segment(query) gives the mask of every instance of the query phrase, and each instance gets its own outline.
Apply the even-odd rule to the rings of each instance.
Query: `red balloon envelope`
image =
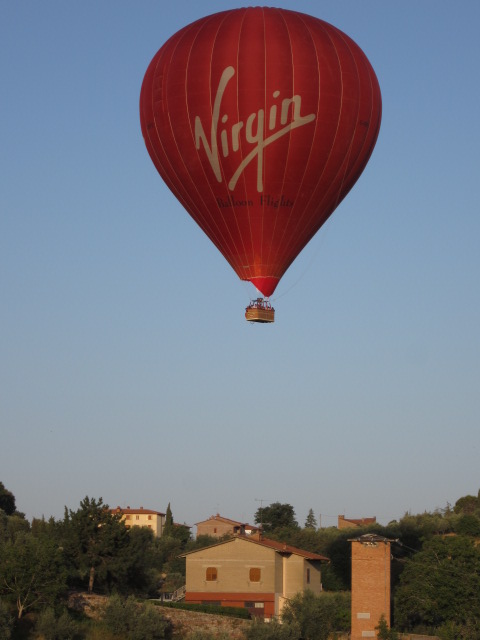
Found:
[[[252,282],[263,295],[270,296],[289,265],[336,208],[360,176],[374,148],[381,122],[381,96],[377,78],[364,53],[347,35],[326,22],[304,14],[283,9],[254,7],[227,11],[211,15],[190,24],[171,37],[154,56],[143,81],[140,100],[141,125],[145,143],[156,168],[173,193],[225,257],[240,278]]]

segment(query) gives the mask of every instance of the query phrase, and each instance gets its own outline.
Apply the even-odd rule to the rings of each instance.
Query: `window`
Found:
[[[310,568],[307,568],[306,571],[306,583],[309,584],[310,584]]]
[[[139,520],[139,515],[136,515],[135,518],[137,520]]]
[[[131,519],[131,515],[126,515],[126,520],[130,520]]]
[[[207,567],[206,572],[206,581],[216,581],[217,579],[217,568],[215,567]]]
[[[152,518],[152,516],[150,515],[148,515],[148,520],[151,520]]]
[[[249,578],[250,582],[260,582],[261,576],[261,569],[259,568],[251,567],[249,571]]]

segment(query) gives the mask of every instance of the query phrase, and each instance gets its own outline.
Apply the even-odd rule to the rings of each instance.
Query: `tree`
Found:
[[[15,502],[15,498],[12,492],[11,492],[5,488],[4,484],[0,481],[0,508],[8,515],[13,515],[16,509]]]
[[[62,549],[58,547],[55,541],[46,536],[35,537],[31,532],[18,534],[13,540],[7,540],[0,548],[0,594],[15,605],[18,619],[21,619],[25,611],[47,605],[53,605],[57,599],[66,589],[66,572]]]
[[[471,514],[464,514],[459,516],[454,525],[455,532],[461,535],[471,536],[476,537],[480,537],[480,518],[475,515]]]
[[[298,522],[296,521],[294,509],[290,504],[284,504],[276,502],[266,507],[260,507],[255,514],[255,523],[262,525],[263,529],[268,532],[281,528],[298,528]]]
[[[163,535],[167,536],[171,536],[173,532],[174,526],[173,516],[171,508],[170,503],[168,503],[165,519],[165,524],[163,532]]]
[[[41,612],[37,620],[35,627],[35,631],[41,636],[42,640],[72,640],[78,636],[79,627],[75,620],[71,617],[67,611],[63,611],[57,618],[53,607],[48,607]]]
[[[129,544],[128,531],[121,519],[121,514],[112,514],[101,498],[97,501],[86,496],[80,503],[80,507],[76,512],[66,509],[62,529],[63,544],[73,570],[80,582],[88,585],[88,591],[92,592],[95,584],[99,584],[109,590],[117,583],[121,584],[125,574],[124,553]]]
[[[331,634],[337,631],[348,631],[350,627],[350,599],[349,594],[330,594],[324,593],[317,596],[312,591],[308,590],[303,593],[298,593],[287,602],[282,612],[282,621],[291,626],[297,626],[300,630],[300,637],[304,640],[328,640]]]
[[[129,593],[133,592],[138,594],[156,596],[161,586],[161,557],[156,551],[155,540],[152,530],[145,527],[133,527],[128,531],[127,544],[118,549],[118,555],[111,568],[112,580],[116,590],[122,593]]]
[[[310,508],[305,522],[305,528],[313,529],[317,529],[317,522],[312,508]]]
[[[462,629],[480,629],[480,599],[477,595],[480,591],[480,549],[472,538],[463,536],[435,537],[425,543],[422,550],[406,562],[405,568],[400,578],[400,584],[396,592],[396,603],[395,614],[396,626],[406,629],[411,629],[418,625],[427,625],[435,628],[446,623],[451,623]],[[464,635],[470,640],[480,637],[480,630],[477,635]]]
[[[480,500],[479,496],[466,495],[466,496],[459,498],[456,502],[454,506],[454,512],[458,514],[460,513],[465,514],[473,514],[479,509],[480,505]]]
[[[388,627],[384,614],[382,614],[378,624],[375,628],[377,632],[377,636],[378,640],[398,640],[398,634],[393,630]]]

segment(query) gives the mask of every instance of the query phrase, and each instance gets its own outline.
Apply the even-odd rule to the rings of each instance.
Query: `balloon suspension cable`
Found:
[[[274,323],[275,311],[268,300],[259,297],[250,301],[250,303],[245,310],[245,317],[247,321],[258,323]]]

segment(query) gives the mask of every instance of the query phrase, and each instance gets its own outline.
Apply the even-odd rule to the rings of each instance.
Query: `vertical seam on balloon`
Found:
[[[357,162],[359,158],[364,158],[364,169],[373,151],[378,134],[379,126],[378,120],[381,113],[381,107],[378,118],[372,123],[374,103],[374,89],[373,76],[374,72],[369,63],[367,64],[365,59],[361,59],[365,67],[364,72],[368,79],[370,106],[368,124],[363,140],[351,164],[349,172],[345,179],[348,183],[351,179],[351,176],[354,176],[357,170]],[[353,56],[357,70],[360,87],[365,86],[365,83],[360,83],[360,78],[361,74],[359,68],[357,57]],[[371,140],[371,133],[376,131],[377,133]],[[359,124],[364,124],[357,118],[357,129]],[[360,116],[360,108],[361,100],[359,104],[358,116]],[[364,148],[368,148],[368,152],[364,153]]]
[[[338,134],[341,118],[343,99],[343,82],[341,82],[341,91],[340,108],[338,116],[336,130],[322,172],[318,177],[315,187],[312,191],[310,197],[306,202],[300,217],[296,219],[296,224],[292,231],[290,238],[295,237],[295,233],[299,227],[304,230],[308,228],[310,220],[312,219],[319,208],[319,204],[315,209],[307,218],[305,215],[307,210],[314,197],[330,160],[331,156]],[[338,61],[338,65],[341,70],[341,65],[338,53],[327,29],[321,25],[323,33],[328,37],[334,49]],[[320,77],[321,73],[320,65],[318,65],[319,93],[317,112],[318,113],[320,108],[321,94],[321,81]],[[305,25],[313,40],[317,61],[319,61],[317,45],[312,35],[308,25]],[[287,241],[284,249],[286,257],[291,251],[292,241]],[[306,242],[302,242],[300,238],[300,250],[304,248]]]
[[[309,223],[321,207],[322,203],[328,198],[329,191],[328,189],[309,217],[305,220],[303,215],[297,222],[295,230],[302,225],[299,241],[300,250],[305,247],[319,229],[335,210],[341,200],[340,196],[345,179],[348,167],[349,157],[352,149],[353,141],[352,137],[342,159],[338,164],[338,169],[331,183],[334,185],[338,177],[342,175],[340,185],[332,192],[335,198],[334,202],[319,225],[309,230]],[[338,135],[341,120],[344,107],[344,80],[342,70],[342,62],[336,44],[331,37],[327,29],[322,27],[325,33],[331,42],[336,54],[339,65],[341,76],[341,104],[337,124],[337,128],[324,170],[327,166]],[[347,42],[340,31],[336,29],[336,33],[347,47],[355,66],[357,70],[357,82],[359,82],[358,72],[355,57]],[[311,195],[304,210],[306,211],[310,202],[315,198],[321,177],[320,175],[316,186]],[[359,102],[357,108],[357,117],[354,122],[358,122],[358,116]],[[292,243],[287,243],[286,248],[291,247]],[[356,124],[353,130],[355,133]],[[343,193],[343,198],[347,195]]]
[[[262,7],[263,35],[263,46],[264,84],[264,88],[263,92],[264,98],[264,118],[266,117],[267,111],[267,98],[266,94],[267,88],[267,54],[266,31],[266,20],[265,9]],[[262,200],[261,228],[260,249],[260,266],[262,273],[264,270],[264,246],[265,224],[265,204]],[[263,194],[265,189],[265,183],[266,171],[265,162],[262,163],[262,182]]]
[[[179,191],[168,175],[166,179],[162,176],[173,193],[188,212],[188,207],[184,205],[188,203],[197,213],[199,220],[194,220],[204,231],[208,228],[208,233],[214,243],[218,244],[218,237],[209,221],[207,221],[203,215],[199,214],[198,210],[193,199],[186,190]],[[166,162],[170,168],[176,179],[177,183],[184,184],[175,168],[170,161],[168,153],[158,132],[157,124],[155,120],[155,111],[153,107],[153,91],[152,93],[152,110],[154,117],[156,139],[159,146],[162,150],[166,161],[159,158],[154,145],[151,145],[159,164],[163,168]],[[170,118],[169,112],[167,107],[167,115],[165,119],[169,124],[171,138],[175,143],[178,154],[186,170],[186,167],[182,156],[179,152]],[[189,26],[182,33],[174,44],[173,49],[170,54],[170,60],[171,60],[183,37],[189,32],[192,25]],[[158,60],[155,69],[159,67],[163,56],[161,55]],[[221,230],[215,225],[221,238],[222,236]],[[195,186],[195,183],[190,176],[191,183]],[[168,75],[168,67],[165,68]],[[195,40],[198,34],[193,38]],[[164,99],[167,100],[167,95]]]
[[[223,232],[215,216],[210,215],[209,219],[205,218],[194,201],[190,199],[196,206],[191,207],[195,212],[199,219],[194,221],[204,230],[208,230],[207,235],[227,261],[235,271],[237,266],[234,259],[236,253],[230,249],[235,248],[236,244],[226,222],[223,212],[218,211],[224,224],[224,228],[227,234]],[[170,126],[171,136],[176,146],[178,154],[193,187],[198,196],[198,200],[207,209],[206,203],[198,189],[194,179],[187,167],[180,152],[171,122],[170,113],[168,119]],[[206,25],[208,21],[204,21],[196,33],[190,46],[190,50],[185,71],[185,82],[187,82],[188,70],[189,63],[193,46],[201,31]],[[186,114],[190,116],[190,112],[187,100],[186,105]],[[174,169],[178,182],[183,182]],[[200,166],[202,166],[198,151],[197,154]],[[222,245],[227,246],[227,251],[222,250]],[[213,197],[214,195],[213,191],[210,186],[210,191]],[[209,186],[208,180],[204,182]],[[220,27],[217,27],[217,35]],[[206,179],[205,171],[203,170],[204,175]],[[184,95],[187,96],[187,90]],[[190,131],[192,132],[190,123]],[[224,19],[228,16],[224,16]]]
[[[291,75],[292,87],[292,97],[294,94],[295,75],[293,57],[293,51],[290,31],[286,20],[284,11],[273,8],[271,9],[277,12],[283,21],[287,33],[290,46],[290,53],[292,73]],[[269,253],[265,264],[269,269],[271,264],[272,248],[276,243],[274,242],[275,234],[277,227],[278,216],[276,216],[271,235],[271,239]],[[283,193],[286,175],[287,175],[288,161],[290,154],[290,149],[291,133],[288,137],[288,147],[286,155],[286,159],[283,172],[281,193]],[[278,250],[272,253],[274,254],[273,264],[275,265],[279,263],[278,254]],[[278,268],[274,266],[275,275],[272,271],[268,273],[269,276],[282,277],[278,275]],[[284,231],[281,237],[283,237],[285,233],[285,228]],[[293,214],[293,210],[290,215],[290,218]],[[297,195],[299,190],[297,189]]]
[[[230,241],[227,246],[228,248],[228,253],[226,256],[223,251],[219,249],[222,254],[231,265],[235,272],[239,275],[240,265],[238,259],[239,252],[237,243],[230,229],[227,216],[231,214],[224,214],[218,206],[218,213],[221,217],[228,234]],[[214,47],[220,31],[225,22],[233,11],[225,12],[225,14],[217,29],[215,37],[212,43],[210,66],[210,84],[211,82],[211,74],[213,54]],[[238,218],[236,213],[234,203],[231,208],[237,228],[238,234],[243,246],[243,240],[238,222]],[[223,167],[220,163],[220,168],[223,180],[223,185],[226,186],[228,193],[228,180],[225,175]],[[210,191],[213,197],[214,193],[210,185],[210,182],[206,179],[207,186],[210,186]],[[199,150],[197,150],[197,155],[201,165]],[[211,87],[210,89],[210,97],[211,95]],[[213,115],[213,109],[211,109],[212,113]],[[204,170],[205,179],[206,175]]]
[[[230,259],[219,249],[226,239],[226,237],[215,217],[210,215],[210,219],[205,223],[206,219],[203,215],[201,217],[206,227],[211,231],[207,234],[210,239],[224,256],[231,265]],[[190,110],[187,98],[188,94],[187,89],[187,82],[189,65],[194,44],[198,38],[203,28],[208,24],[208,20],[204,20],[197,31],[191,44],[185,71],[185,85],[186,111],[190,125],[190,131],[193,141],[194,137],[191,126]],[[195,181],[186,166],[182,155],[178,152],[187,173],[189,175],[191,183],[194,187],[197,194],[204,207],[208,210],[206,202],[197,188]],[[172,136],[178,149],[178,145],[174,136],[172,127]],[[200,166],[202,166],[199,156],[198,150],[197,155]],[[210,20],[213,20],[215,16],[211,16]],[[220,27],[221,26],[217,26],[217,34]],[[206,179],[205,171],[202,168],[204,175]],[[227,232],[229,226],[225,225]],[[208,186],[208,180],[205,180],[205,181]],[[212,51],[213,49],[214,43],[212,43]],[[213,196],[213,191],[210,190]]]
[[[315,138],[318,130],[318,115],[320,110],[321,92],[321,71],[319,63],[317,46],[311,30],[308,23],[301,14],[298,14],[299,19],[308,35],[312,44],[314,50],[317,63],[318,94],[317,97],[317,108],[314,132],[312,138],[312,142],[305,165],[303,176],[297,191],[297,198],[300,193],[307,171],[308,167],[313,151]],[[295,243],[290,239],[295,237],[295,232],[304,217],[306,206],[298,217],[294,220],[293,230],[289,223],[290,235],[283,248],[283,254],[281,254],[280,265],[284,262],[285,258],[292,251],[289,248]],[[338,122],[337,128],[328,157],[330,157],[334,144],[338,130]],[[293,258],[285,267],[284,272],[293,261]],[[317,184],[323,174],[323,170],[318,179]],[[312,198],[306,202],[307,208]],[[315,215],[313,211],[310,217],[307,221]],[[284,237],[288,230],[284,229]],[[291,216],[294,214],[292,210]],[[304,244],[300,250],[303,249]]]
[[[244,239],[240,228],[236,211],[234,206],[231,206],[235,216],[235,220],[242,244],[244,258],[253,257],[254,249],[254,240],[252,231],[251,214],[250,208],[248,204],[248,196],[245,175],[242,173],[241,179],[245,196],[247,216],[250,234],[250,242],[251,250],[248,252],[246,248]],[[240,121],[239,94],[239,71],[240,41],[243,28],[247,13],[249,9],[248,7],[244,9],[238,34],[237,47],[236,86],[237,121]],[[243,277],[239,275],[240,278],[248,281],[251,276],[252,264],[245,265],[238,264],[237,270],[241,272]],[[239,143],[240,156],[243,157],[243,145],[241,137]]]
[[[223,234],[217,224],[216,225],[227,249],[221,250],[221,243],[215,243],[219,251],[229,263],[240,278],[245,274],[245,270],[238,260],[239,253],[238,244],[234,236],[231,231],[228,217],[233,215],[237,229],[239,238],[245,252],[245,247],[234,204],[232,204],[230,213],[225,213],[217,206],[217,211],[223,222],[224,227],[227,233],[226,235]],[[215,37],[212,43],[210,63],[210,84],[211,82],[211,66],[213,51],[218,35],[224,23],[228,18],[232,11],[228,11],[223,17],[222,22],[218,25]],[[221,174],[223,180],[221,184],[228,190],[228,182],[222,165],[220,165]],[[211,186],[204,168],[203,170],[206,185],[210,188],[210,192],[215,200],[214,191]],[[203,167],[200,156],[200,150],[196,149],[199,165]],[[190,111],[187,104],[187,113],[190,114]],[[191,134],[191,124],[192,120],[189,118]],[[238,110],[238,96],[237,98],[237,112]],[[211,96],[211,85],[210,87],[210,98]],[[214,13],[212,18],[216,17]],[[214,110],[211,108],[212,114]],[[211,218],[215,221],[215,217]]]
[[[156,71],[161,64],[163,64],[162,59],[165,55],[165,49],[161,55],[155,54],[159,56],[156,62],[155,67],[151,72],[152,76],[151,102],[153,123],[155,127],[145,130],[149,143],[148,147],[149,153],[153,154],[156,160],[154,163],[158,170],[157,164],[163,169],[167,162],[168,166],[173,169],[163,144],[159,135],[155,116],[155,112],[153,96],[153,87],[155,80]],[[182,194],[172,181],[168,175],[162,176],[164,181],[172,192],[182,205],[190,200],[188,194]],[[157,150],[156,144],[154,144],[154,138],[155,136],[155,141],[164,153],[165,160],[159,157]]]
[[[290,229],[289,237],[282,248],[282,252],[278,254],[278,260],[281,265],[287,256],[292,252],[292,246],[295,247],[295,241],[291,239],[295,237],[295,233],[299,227],[304,230],[308,228],[309,221],[314,217],[320,206],[320,202],[312,212],[309,217],[305,218],[305,214],[310,204],[315,197],[318,188],[323,175],[328,164],[338,135],[339,127],[341,118],[342,108],[340,109],[337,121],[337,126],[326,161],[321,174],[317,178],[316,184],[309,198],[305,203],[302,211],[296,220],[293,229]],[[311,38],[315,51],[317,62],[319,62],[318,51],[316,40],[313,35],[307,22],[303,19],[302,21]],[[328,30],[323,25],[322,21],[319,22],[323,32],[329,39],[336,53],[339,67],[341,70],[341,65],[338,53]],[[318,71],[318,89],[317,116],[319,112],[321,98],[321,74],[320,65],[317,63]],[[299,238],[297,244],[300,252],[309,241],[303,241]],[[293,257],[284,268],[283,273],[287,270],[296,257]],[[317,227],[311,234],[309,240],[319,228],[319,227]],[[343,97],[343,81],[341,84],[341,93]],[[315,130],[315,135],[317,131],[317,124]],[[283,238],[287,230],[285,228]],[[309,156],[313,147],[313,142]]]

